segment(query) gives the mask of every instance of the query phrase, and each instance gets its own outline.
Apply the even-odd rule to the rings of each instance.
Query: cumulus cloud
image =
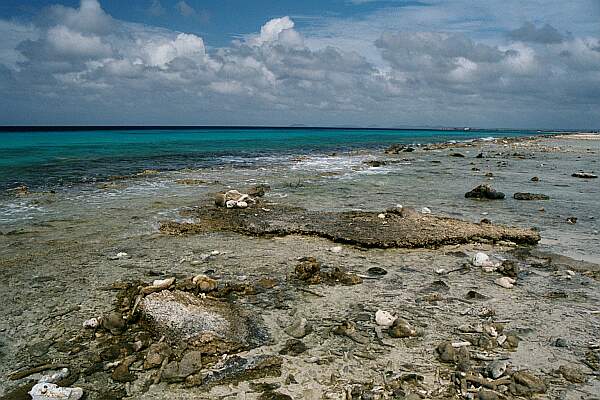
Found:
[[[364,38],[360,45],[338,46],[334,43],[316,42],[302,34],[288,15],[265,22],[258,32],[219,48],[207,47],[201,36],[113,19],[95,0],[83,0],[78,8],[52,7],[31,25],[0,21],[0,32],[11,39],[0,43],[0,54],[10,55],[0,66],[0,118],[6,123],[281,124],[300,123],[320,125],[337,124],[395,126],[406,125],[558,126],[599,123],[600,63],[600,41],[594,36],[562,36],[560,42],[544,27],[521,31],[519,40],[480,41],[465,33],[390,29],[381,32],[370,42]]]
[[[550,44],[560,43],[564,41],[565,37],[554,27],[548,24],[543,25],[542,27],[538,28],[531,22],[527,22],[517,29],[509,32],[509,37],[516,41]]]

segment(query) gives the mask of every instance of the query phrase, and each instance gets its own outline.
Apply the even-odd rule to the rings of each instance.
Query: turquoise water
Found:
[[[380,147],[395,143],[428,143],[489,137],[531,135],[526,131],[449,131],[427,130],[372,130],[322,129],[312,128],[308,129],[204,129],[120,130],[0,132],[0,189],[6,189],[23,183],[31,187],[48,187],[94,181],[116,175],[125,175],[147,169],[157,169],[162,170],[211,166],[223,162],[225,156],[251,160],[260,157],[296,154],[308,152],[325,152]]]

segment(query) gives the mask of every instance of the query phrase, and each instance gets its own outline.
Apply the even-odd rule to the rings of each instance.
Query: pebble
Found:
[[[369,268],[368,268],[367,272],[369,275],[378,276],[382,276],[387,274],[387,270],[383,269],[385,268],[377,267],[371,267]]]
[[[330,247],[330,251],[333,253],[341,253],[343,249],[342,246],[335,246],[331,248]]]
[[[304,318],[298,318],[288,327],[283,331],[287,334],[297,339],[303,338],[309,334],[312,333],[313,329],[312,325]]]
[[[584,373],[579,369],[574,367],[570,367],[565,365],[561,365],[558,370],[565,379],[570,382],[575,383],[582,383],[586,382],[586,377]]]
[[[383,310],[378,310],[375,314],[375,320],[377,324],[377,325],[387,327],[393,326],[392,325],[396,319],[390,312]]]
[[[171,353],[171,350],[167,344],[163,342],[154,343],[150,346],[143,365],[144,369],[149,369],[157,367],[161,365],[164,359],[168,357]]]
[[[475,253],[471,260],[471,262],[474,266],[479,267],[490,268],[495,266],[495,264],[493,263],[488,255],[482,252],[479,252]]]
[[[192,283],[198,287],[199,291],[203,293],[207,293],[213,291],[217,288],[217,281],[205,275],[201,274],[196,276],[192,278]]]
[[[427,207],[423,207],[421,210],[421,213],[424,214],[431,214],[432,210]]]
[[[497,379],[503,375],[506,371],[509,364],[508,361],[504,360],[496,360],[487,365],[486,370],[488,376],[494,379]]]
[[[568,342],[566,339],[562,338],[557,338],[554,344],[555,347],[559,347],[564,348],[568,347]]]
[[[499,399],[498,395],[494,392],[489,390],[480,390],[478,393],[478,400],[497,400]]]
[[[496,279],[494,282],[498,285],[500,286],[508,289],[513,288],[516,281],[515,279],[508,277],[503,277]]]
[[[377,217],[381,219],[385,219],[386,217],[387,216],[383,213],[379,213]]]
[[[400,318],[397,318],[389,329],[388,332],[391,337],[396,338],[404,338],[421,336],[421,332],[414,328],[406,321]]]
[[[120,331],[124,328],[126,324],[124,319],[123,319],[121,314],[113,311],[104,316],[101,320],[101,324],[104,329],[108,330],[112,333],[116,333]]]
[[[98,327],[99,326],[99,322],[98,318],[91,318],[83,322],[83,328],[92,329],[94,329]]]

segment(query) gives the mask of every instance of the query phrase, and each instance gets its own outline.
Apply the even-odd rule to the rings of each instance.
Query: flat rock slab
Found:
[[[336,242],[356,245],[369,248],[419,248],[484,241],[510,241],[520,244],[536,244],[540,239],[540,234],[535,230],[469,222],[456,219],[415,213],[404,216],[394,213],[386,213],[384,219],[378,217],[379,213],[354,211],[344,212],[333,212],[311,211],[296,207],[280,206],[266,211],[261,208],[229,209],[207,205],[188,212],[186,216],[195,218],[194,223],[163,222],[160,227],[160,231],[167,234],[189,234],[219,231],[228,231],[257,236],[284,236],[293,234],[324,237]]]
[[[260,346],[268,342],[269,338],[267,333],[261,326],[257,316],[250,316],[242,309],[229,303],[206,298],[201,298],[189,293],[177,290],[173,291],[164,290],[147,296],[140,302],[140,310],[144,319],[158,336],[164,336],[172,344],[176,345],[181,343],[200,351],[204,354],[218,354],[235,352]]]

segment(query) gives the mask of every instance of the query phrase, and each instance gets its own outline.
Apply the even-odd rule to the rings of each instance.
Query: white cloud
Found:
[[[495,8],[493,19],[507,26],[491,39],[480,20],[456,20],[455,6],[432,1],[430,7],[414,5],[392,10],[394,15],[373,14],[359,21],[329,20],[318,29],[299,30],[289,15],[266,21],[259,31],[227,46],[207,49],[203,39],[197,35],[112,19],[95,0],[83,0],[79,8],[56,6],[29,25],[0,20],[0,54],[7,55],[0,66],[0,118],[3,122],[76,123],[288,124],[421,125],[544,126],[600,124],[600,42],[596,36],[582,33],[570,35],[546,21],[523,26],[523,21],[506,22]],[[483,15],[493,9],[487,0],[465,11],[470,15]],[[509,32],[527,26],[518,40],[510,40]],[[506,13],[514,17],[512,0],[508,1]],[[550,39],[554,31],[560,32],[562,40]],[[572,4],[564,12],[574,13]],[[441,33],[434,26],[447,28]],[[539,12],[548,14],[548,6]]]

